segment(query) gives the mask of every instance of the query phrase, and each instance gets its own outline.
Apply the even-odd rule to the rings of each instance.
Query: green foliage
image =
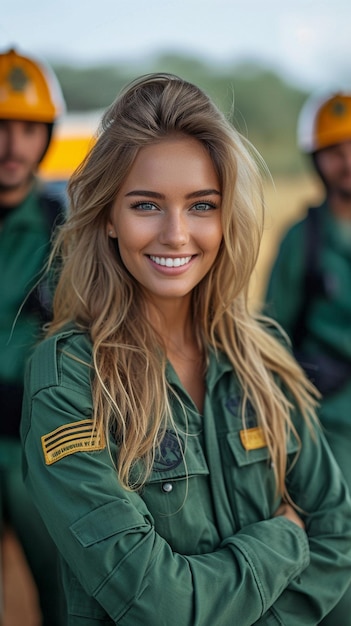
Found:
[[[54,68],[62,88],[66,102],[68,111],[83,111],[104,108],[110,104],[114,99],[119,91],[128,79],[120,69],[113,66],[100,66],[85,68],[81,68],[63,65]]]
[[[195,83],[207,92],[245,137],[251,141],[261,154],[273,174],[288,174],[300,172],[304,167],[304,162],[296,146],[296,125],[298,113],[307,94],[286,82],[275,72],[258,64],[248,63],[228,67],[208,64],[199,59],[169,53],[137,63],[104,65],[84,68],[65,65],[54,66],[57,75],[62,87],[69,111],[83,111],[104,108],[110,104],[124,85],[138,75],[158,71],[173,73]]]

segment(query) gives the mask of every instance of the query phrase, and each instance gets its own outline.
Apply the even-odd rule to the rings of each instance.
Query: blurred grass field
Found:
[[[317,180],[308,173],[296,177],[278,178],[266,183],[265,191],[266,211],[265,226],[258,261],[251,280],[250,297],[250,305],[254,310],[260,307],[265,290],[271,267],[277,254],[279,245],[282,237],[290,225],[302,218],[305,214],[308,207],[321,201],[323,192]]]

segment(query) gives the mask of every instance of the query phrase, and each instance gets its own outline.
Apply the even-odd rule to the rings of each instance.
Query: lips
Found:
[[[173,267],[179,267],[183,266],[187,264],[191,261],[192,257],[193,256],[179,257],[174,257],[176,258],[168,257],[160,257],[152,255],[148,256],[152,261],[158,265],[172,268]]]

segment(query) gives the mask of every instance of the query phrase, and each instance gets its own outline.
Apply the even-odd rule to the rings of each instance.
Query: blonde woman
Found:
[[[104,116],[97,142],[69,184],[70,214],[57,239],[54,255],[61,257],[61,270],[54,303],[54,318],[45,341],[37,347],[28,370],[22,425],[26,481],[44,520],[61,553],[69,611],[68,625],[228,626],[317,624],[339,599],[351,579],[351,507],[345,484],[316,424],[314,390],[264,320],[256,320],[247,312],[247,285],[257,257],[262,227],[262,194],[258,167],[243,141],[201,89],[176,77],[163,74],[142,77],[126,88]]]

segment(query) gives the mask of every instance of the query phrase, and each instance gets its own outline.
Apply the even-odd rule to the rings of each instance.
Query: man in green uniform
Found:
[[[351,94],[337,93],[326,98],[312,98],[307,101],[301,113],[299,124],[300,147],[311,156],[315,169],[325,188],[325,199],[321,206],[311,208],[306,218],[292,227],[284,238],[270,277],[266,299],[268,312],[282,325],[292,339],[292,344],[297,357],[323,395],[319,414],[329,443],[350,487],[351,481],[351,312]],[[351,589],[335,610],[323,621],[323,625],[351,625]]]
[[[12,528],[20,542],[38,588],[39,598],[44,624],[48,626],[63,625],[62,608],[62,596],[58,582],[56,549],[48,535],[23,483],[19,431],[25,362],[38,339],[45,314],[46,299],[43,288],[32,291],[39,278],[43,265],[48,255],[52,224],[63,207],[45,195],[35,176],[35,172],[50,143],[54,123],[65,106],[56,79],[49,68],[12,50],[0,54],[0,288],[0,412],[0,538],[6,524]]]

